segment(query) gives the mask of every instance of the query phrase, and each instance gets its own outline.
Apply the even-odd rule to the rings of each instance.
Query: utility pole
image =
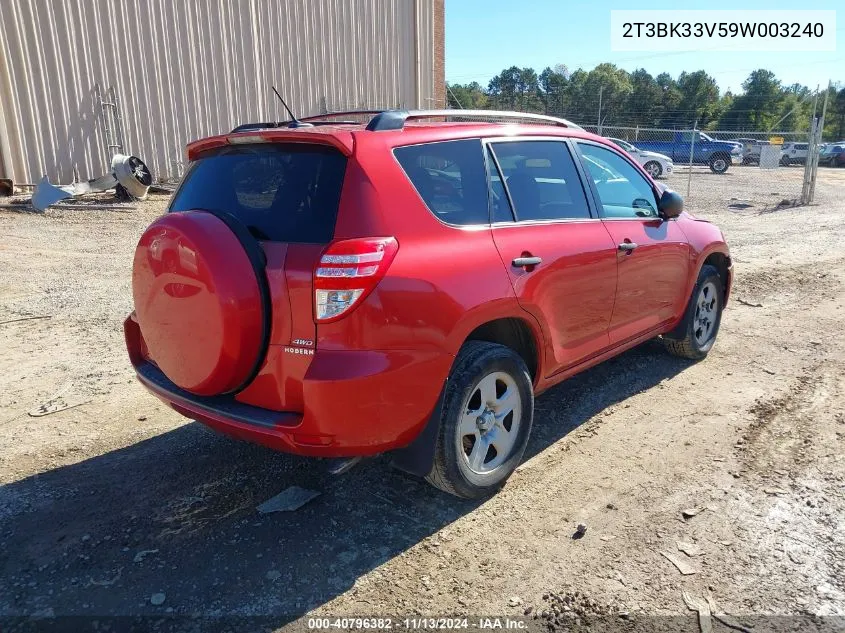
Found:
[[[602,120],[601,116],[602,106],[602,100],[603,86],[600,86],[599,97],[598,111],[597,128],[597,133],[600,137],[602,134]]]

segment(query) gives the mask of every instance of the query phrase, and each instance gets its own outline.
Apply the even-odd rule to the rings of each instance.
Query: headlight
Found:
[[[736,146],[734,146],[734,147],[731,151],[732,154],[740,154],[741,152],[741,148]]]

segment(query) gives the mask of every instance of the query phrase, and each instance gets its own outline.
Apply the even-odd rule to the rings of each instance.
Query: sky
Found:
[[[716,0],[698,5],[660,0],[639,3],[619,0],[446,0],[446,78],[449,83],[466,83],[477,81],[485,88],[491,78],[509,66],[532,67],[539,73],[544,67],[565,64],[571,71],[580,67],[589,70],[599,63],[610,62],[629,71],[644,68],[653,75],[668,71],[675,78],[683,71],[704,70],[716,79],[721,91],[741,92],[741,85],[751,71],[760,68],[771,69],[785,85],[800,83],[813,88],[826,85],[829,79],[845,83],[845,6],[841,0],[810,0],[800,3],[778,0],[731,2]],[[837,46],[835,52],[761,52],[743,51],[727,52],[709,51],[687,52],[612,52],[610,44],[610,10],[637,9],[837,9]]]

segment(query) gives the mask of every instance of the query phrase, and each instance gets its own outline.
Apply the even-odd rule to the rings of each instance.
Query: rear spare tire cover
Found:
[[[240,390],[251,380],[265,354],[269,327],[269,307],[266,277],[259,260],[264,256],[260,246],[234,218],[227,215],[202,211],[167,213],[155,221],[142,235],[135,252],[133,272],[133,296],[139,326],[152,359],[170,380],[180,387],[197,395],[210,396]]]

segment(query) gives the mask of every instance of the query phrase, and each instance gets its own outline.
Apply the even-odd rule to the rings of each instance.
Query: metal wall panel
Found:
[[[178,171],[187,141],[228,130],[240,122],[287,118],[269,87],[275,84],[296,113],[310,114],[341,107],[429,107],[433,96],[433,12],[430,0],[50,0],[2,0],[0,10],[0,167],[20,182],[34,182],[46,174],[54,183],[99,176],[106,171],[108,159],[94,86],[116,89],[124,123],[126,150],[143,158],[158,178],[165,178]]]

